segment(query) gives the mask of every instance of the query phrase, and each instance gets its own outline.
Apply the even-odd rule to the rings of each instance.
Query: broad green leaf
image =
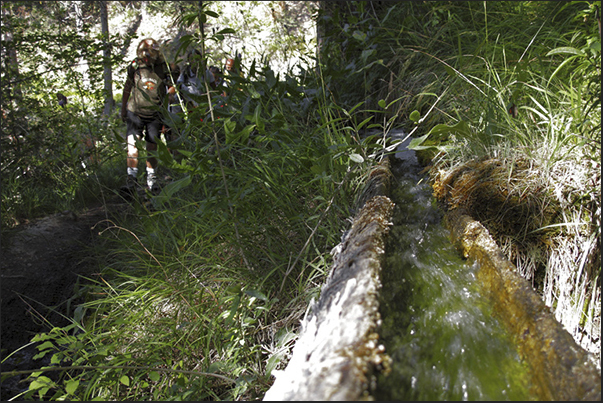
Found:
[[[261,115],[261,104],[258,103],[254,112],[254,114],[252,122],[256,124],[259,132],[264,134],[265,130],[265,126],[264,121]]]
[[[378,101],[378,104],[380,107],[385,109],[386,105],[386,101],[383,99],[382,99]]]
[[[77,380],[70,380],[65,383],[65,389],[68,394],[74,394],[77,389],[79,385],[79,381]]]
[[[389,109],[389,107],[396,103],[403,98],[405,97],[400,97],[390,102],[385,108],[385,109]]]
[[[74,321],[77,323],[81,323],[85,313],[85,309],[82,305],[78,305],[75,310],[74,313]]]
[[[224,121],[223,125],[225,132],[227,136],[231,135],[234,131],[236,127],[236,122],[232,120],[228,119]]]
[[[222,370],[225,366],[225,364],[224,363],[220,361],[217,361],[210,364],[207,370],[207,372],[212,373],[214,373]]]
[[[234,299],[231,308],[230,312],[228,317],[227,317],[225,322],[227,326],[231,325],[233,323],[234,317],[239,307],[240,303],[241,294],[238,294]]]
[[[366,65],[355,71],[355,73],[359,73],[365,70],[367,70],[373,67],[373,65],[377,64],[379,65],[383,65],[383,59],[378,59]],[[356,66],[353,66],[353,62],[349,64],[352,65],[351,69],[352,69]]]
[[[130,380],[128,376],[126,375],[121,376],[119,382],[126,386],[129,386],[130,384]]]
[[[179,154],[181,154],[186,157],[189,158],[193,155],[193,152],[186,150],[180,149],[176,149],[176,152],[177,150]]]
[[[276,84],[277,80],[275,76],[273,71],[269,69],[269,70],[266,71],[266,84],[267,84],[269,88],[273,88]]]
[[[419,147],[429,136],[429,134],[426,134],[422,136],[417,138],[413,138],[410,142],[408,146],[408,148],[414,150],[419,149],[416,147]]]
[[[277,366],[282,360],[285,356],[285,351],[281,351],[274,354],[267,360],[266,364],[266,368],[265,370],[267,375],[270,375],[271,373]]]
[[[349,110],[349,114],[352,114],[354,110],[355,110],[359,107],[365,103],[365,101],[361,101],[352,108]]]
[[[453,126],[449,126],[444,124],[439,124],[435,126],[430,130],[428,134],[432,140],[438,140],[441,135],[449,133],[456,133],[464,135],[469,135],[470,131],[468,125],[466,121],[460,121]]]
[[[415,110],[410,114],[409,119],[412,121],[416,123],[419,121],[420,117],[420,112],[417,110]]]
[[[359,41],[363,42],[366,39],[367,35],[367,34],[361,31],[357,30],[353,32],[352,36]]]
[[[160,378],[160,377],[159,373],[155,371],[151,371],[148,375],[152,382],[158,382]]]
[[[442,135],[450,133],[456,133],[462,135],[470,135],[470,131],[467,122],[463,121],[459,121],[458,123],[452,126],[441,124],[435,126],[426,134],[420,137],[412,139],[407,148],[414,150],[421,150],[434,148],[444,152],[452,148],[446,145],[436,144],[422,145],[427,140],[439,142]]]
[[[230,28],[226,28],[217,32],[216,34],[234,34],[237,32],[234,29]]]
[[[455,77],[457,74],[455,70],[449,66],[448,65],[444,65],[444,67],[446,71],[450,76]]]
[[[596,52],[601,52],[601,44],[599,41],[595,41],[589,45],[589,49],[590,49]]]
[[[157,141],[157,153],[158,157],[163,164],[167,166],[171,165],[173,161],[173,157],[170,151],[167,147],[165,143],[162,141]]]
[[[44,350],[51,348],[54,348],[54,344],[52,342],[48,341],[45,342],[38,346],[36,348],[41,351]]]
[[[226,288],[227,292],[234,294],[238,294],[241,293],[241,287],[242,286],[234,284],[236,285],[232,285]]]
[[[365,49],[361,54],[361,59],[362,59],[365,64],[367,60],[367,59],[377,51],[374,49]]]
[[[29,390],[33,390],[44,389],[48,390],[54,383],[51,379],[45,376],[39,376],[31,382],[29,386]]]
[[[155,200],[161,205],[168,201],[173,195],[182,189],[190,185],[192,179],[190,175],[188,175],[183,178],[168,184],[161,190],[160,194],[155,197]]]
[[[245,144],[247,141],[251,132],[255,129],[256,125],[252,124],[247,126],[238,132],[232,131],[226,135],[226,144],[238,143]]]

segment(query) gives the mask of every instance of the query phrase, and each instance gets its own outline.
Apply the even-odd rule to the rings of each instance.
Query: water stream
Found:
[[[391,229],[388,237],[382,271],[382,288],[380,298],[380,310],[383,322],[380,337],[393,361],[390,375],[379,375],[373,396],[378,400],[534,400],[528,390],[527,366],[520,359],[510,336],[492,314],[490,302],[482,295],[476,277],[477,266],[468,264],[450,242],[447,231],[441,222],[442,212],[437,207],[430,188],[412,151],[404,150],[395,155],[403,161],[392,165],[392,170],[397,182],[392,188],[392,199],[396,205]]]

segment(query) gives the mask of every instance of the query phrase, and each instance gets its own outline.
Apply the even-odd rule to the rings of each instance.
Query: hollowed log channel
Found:
[[[378,333],[380,325],[379,302],[381,259],[394,205],[388,196],[391,176],[389,161],[385,161],[371,173],[370,179],[358,203],[360,207],[351,227],[334,251],[334,262],[329,277],[322,288],[319,300],[310,304],[290,360],[285,370],[272,372],[276,378],[274,384],[265,395],[264,400],[363,400],[368,398],[375,379],[372,373],[388,366],[389,358],[380,346]],[[534,396],[541,400],[601,400],[601,377],[589,354],[575,342],[525,280],[518,275],[514,266],[504,256],[485,228],[461,211],[447,212],[445,223],[451,231],[452,242],[459,248],[465,258],[478,263],[477,276],[487,296],[491,299],[496,316],[512,335],[521,358],[528,363],[529,385]]]

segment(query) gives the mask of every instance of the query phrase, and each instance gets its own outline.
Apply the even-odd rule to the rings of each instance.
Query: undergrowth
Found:
[[[52,329],[33,338],[40,353],[34,358],[51,357],[51,366],[32,373],[29,390],[21,397],[56,400],[246,400],[260,398],[271,384],[271,372],[287,362],[303,312],[325,278],[331,263],[330,251],[339,241],[353,207],[355,195],[365,182],[366,172],[389,144],[384,138],[364,135],[360,130],[379,126],[357,118],[364,110],[361,103],[348,111],[337,105],[312,72],[282,77],[254,63],[240,75],[230,76],[226,96],[216,92],[210,94],[212,105],[225,105],[212,110],[207,101],[189,113],[169,115],[175,135],[167,144],[159,144],[160,175],[169,175],[172,181],[148,201],[134,200],[124,211],[112,213],[110,220],[98,224],[99,240],[87,253],[98,263],[98,275],[86,279],[79,296],[86,300],[75,308],[70,326]],[[117,189],[103,189],[118,195]]]
[[[447,111],[448,117],[441,125],[426,125],[421,121],[425,114],[418,109],[410,117],[420,134],[411,144],[417,151],[428,155],[435,194],[446,208],[464,208],[487,227],[508,256],[553,310],[556,317],[582,346],[600,358],[600,244],[601,222],[600,171],[601,148],[600,131],[600,2],[555,4],[551,3],[485,3],[475,10],[477,3],[441,4],[433,9],[448,12],[442,28],[459,41],[447,43],[449,51],[444,53],[446,44],[428,52],[442,72],[437,107]],[[472,11],[473,25],[461,24],[467,11]],[[463,40],[469,37],[482,39],[471,43]]]
[[[481,220],[577,341],[600,358],[600,234],[601,230],[600,155],[600,37],[600,2],[423,2],[383,3],[346,2],[347,13],[328,6],[315,16],[323,25],[319,69],[282,77],[255,63],[244,69],[244,76],[231,76],[226,98],[215,93],[212,102],[225,104],[208,115],[209,101],[187,114],[170,116],[177,135],[167,144],[159,144],[160,167],[173,181],[148,203],[136,202],[104,224],[97,248],[88,253],[97,257],[98,273],[81,292],[87,301],[75,308],[69,327],[52,329],[35,337],[41,356],[50,354],[52,366],[34,373],[26,397],[43,399],[238,400],[261,398],[271,383],[270,373],[286,363],[301,315],[329,270],[331,248],[337,244],[353,205],[353,195],[361,188],[371,165],[382,156],[388,141],[366,134],[367,129],[386,131],[399,124],[415,137],[412,145],[429,164],[436,195],[448,208],[467,208]],[[14,201],[6,202],[3,182],[3,217],[16,217]],[[116,187],[96,179],[98,188],[111,193]]]

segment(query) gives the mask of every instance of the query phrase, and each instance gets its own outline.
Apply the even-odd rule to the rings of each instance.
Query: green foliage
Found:
[[[104,45],[101,38],[89,38],[89,26],[85,25],[76,30],[70,26],[66,11],[61,3],[47,2],[40,4],[28,2],[14,2],[3,6],[3,26],[10,30],[11,35],[3,35],[2,46],[3,54],[14,55],[19,58],[6,57],[2,61],[2,135],[1,140],[2,224],[9,227],[23,220],[62,210],[81,208],[100,195],[101,188],[114,182],[112,165],[118,152],[113,137],[118,125],[115,119],[110,117],[105,121],[98,120],[104,98],[102,82],[102,62],[99,55]],[[58,31],[49,31],[43,23],[54,18],[60,21]],[[59,107],[57,97],[59,92],[68,97],[66,108]],[[88,69],[85,73],[77,65],[87,61]],[[83,85],[84,77],[90,81],[90,86]]]
[[[521,221],[522,230],[504,231],[506,208],[485,217],[484,221],[499,239],[525,276],[538,286],[538,276],[549,283],[539,288],[566,326],[573,326],[574,337],[593,351],[600,334],[597,323],[600,319],[595,301],[600,288],[600,253],[590,247],[600,245],[601,221],[600,215],[601,103],[600,1],[536,2],[383,2],[380,7],[373,2],[330,3],[317,17],[324,36],[320,56],[321,66],[330,97],[349,106],[363,101],[385,103],[392,99],[400,100],[392,108],[398,118],[396,124],[406,129],[413,138],[411,145],[423,162],[432,166],[431,172],[438,185],[448,186],[446,181],[479,161],[495,161],[503,167],[504,175],[488,176],[508,202],[517,193],[520,200],[538,195],[536,204],[542,210]],[[567,250],[582,251],[579,267],[576,258],[569,258],[566,265],[556,264],[552,258]],[[554,222],[555,228],[565,228],[561,240],[551,241],[552,235],[543,220]],[[571,324],[589,322],[589,341],[582,337],[583,329]],[[528,225],[539,226],[537,243],[530,239]],[[530,175],[521,175],[517,168],[526,166]],[[572,278],[571,285],[559,278]],[[589,301],[588,314],[582,301]]]
[[[365,179],[363,175],[386,146],[386,140],[360,136],[363,129],[378,126],[362,115],[361,104],[345,109],[326,97],[321,78],[300,68],[301,74],[283,76],[254,60],[248,70],[241,66],[240,75],[227,75],[228,87],[199,98],[199,106],[183,113],[167,115],[174,136],[168,144],[159,143],[155,157],[174,180],[147,204],[132,203],[132,210],[114,218],[115,223],[103,231],[99,249],[87,252],[98,257],[100,274],[85,287],[86,301],[73,311],[72,325],[37,336],[39,356],[51,356],[51,366],[33,373],[26,397],[53,400],[231,400],[259,398],[271,384],[270,373],[285,363],[302,313],[327,273],[331,250],[338,242],[346,218],[350,216],[352,198]],[[199,48],[201,37],[187,36],[187,46]],[[378,116],[389,107],[385,103],[372,113]]]
[[[414,137],[411,146],[431,152],[444,165],[492,154],[510,157],[546,148],[542,166],[568,156],[573,150],[584,149],[594,161],[600,154],[600,44],[592,23],[600,3],[558,2],[414,2],[390,3],[347,2],[340,8],[327,3],[316,15],[322,46],[316,71],[299,66],[297,74],[276,73],[263,61],[254,60],[225,77],[229,86],[195,99],[199,106],[179,114],[165,114],[174,135],[153,154],[173,180],[146,204],[136,202],[114,216],[110,227],[104,230],[97,248],[87,252],[99,260],[99,273],[84,290],[86,301],[73,310],[72,325],[35,336],[40,356],[52,357],[50,367],[34,372],[24,397],[52,400],[231,400],[260,398],[271,383],[270,373],[286,362],[300,316],[328,272],[331,248],[337,244],[354,197],[371,165],[393,148],[385,136],[395,126],[407,127]],[[118,140],[124,128],[115,116],[99,120],[103,101],[97,57],[103,43],[74,30],[50,34],[34,23],[7,16],[15,35],[1,45],[33,60],[16,66],[3,58],[2,95],[12,105],[2,123],[2,224],[74,206],[108,188],[113,191],[124,156]],[[198,33],[181,36],[175,59],[193,48],[223,49],[233,31],[224,27],[201,37]],[[200,20],[212,23],[216,14],[205,1],[202,11],[190,3],[168,4],[180,13],[177,25],[194,29]],[[69,15],[63,4],[21,5],[30,13],[45,11]],[[96,135],[94,155],[80,148],[82,136]],[[38,63],[50,70],[66,66],[65,75],[36,74]],[[90,65],[90,76],[74,68],[80,52]],[[54,91],[62,90],[70,101],[66,109],[57,106]],[[514,104],[518,110],[517,118],[508,113]]]
[[[28,394],[53,399],[233,400],[261,395],[270,384],[270,373],[285,357],[297,319],[277,325],[284,312],[303,309],[309,298],[307,291],[313,282],[325,276],[329,250],[337,243],[343,220],[350,215],[349,197],[357,186],[364,158],[371,147],[354,144],[353,138],[340,129],[325,135],[328,121],[314,129],[299,122],[298,109],[305,99],[302,85],[294,76],[281,80],[265,67],[252,78],[236,81],[227,91],[227,108],[217,113],[221,118],[215,122],[187,120],[174,128],[184,140],[174,150],[182,156],[180,162],[161,144],[156,155],[177,179],[152,200],[156,211],[142,212],[135,221],[124,216],[124,223],[105,230],[112,254],[105,258],[105,267],[88,291],[89,301],[81,305],[71,327],[53,330],[37,338],[41,355],[52,354],[52,362],[61,373],[59,380],[46,382],[47,372],[33,373]],[[265,342],[273,325],[280,335],[272,345]],[[212,143],[211,130],[225,142]],[[292,264],[294,257],[302,257],[296,268]]]

